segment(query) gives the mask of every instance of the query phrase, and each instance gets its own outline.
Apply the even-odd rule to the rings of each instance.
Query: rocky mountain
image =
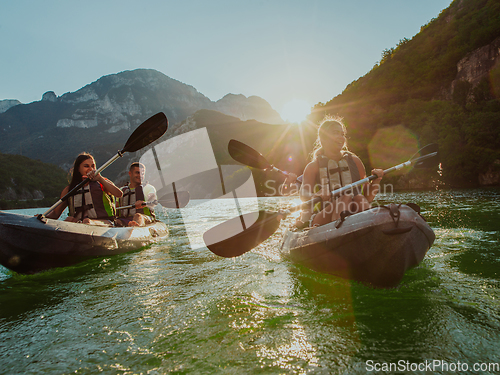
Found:
[[[0,152],[23,155],[58,165],[67,170],[77,154],[82,151],[92,152],[101,164],[121,149],[133,129],[156,112],[164,112],[169,120],[169,126],[173,128],[190,115],[201,109],[214,110],[236,116],[243,120],[253,119],[269,123],[282,123],[280,116],[266,101],[260,98],[229,94],[215,103],[192,87],[169,77],[157,71],[148,69],[139,69],[105,76],[75,92],[70,92],[58,97],[53,91],[44,93],[41,101],[13,106],[0,115]],[[114,168],[110,168],[109,176],[114,177],[121,166],[119,162]]]
[[[21,102],[17,100],[13,99],[7,99],[5,100],[0,100],[0,113],[3,113],[12,107],[17,106],[15,105],[21,104]]]
[[[255,120],[271,124],[282,124],[283,121],[278,113],[271,107],[267,101],[257,96],[251,96],[247,98],[243,95],[228,94],[215,103],[215,107],[210,109],[216,110],[222,113],[236,117],[242,120]]]
[[[474,101],[473,90],[479,87],[483,83],[490,80],[490,75],[497,75],[500,65],[500,36],[490,43],[474,50],[458,62],[456,66],[457,74],[451,84],[445,92],[445,98],[449,100],[453,100],[453,94],[461,83],[466,83],[470,86],[467,94],[466,101],[470,102]],[[500,86],[497,86],[500,82],[494,83],[494,77],[492,77],[493,89],[500,93]]]
[[[229,94],[215,103],[193,88],[153,70],[142,69],[105,76],[75,92],[58,96],[52,92],[45,93],[41,101],[28,104],[18,104],[0,114],[0,152],[24,155],[63,166],[67,169],[77,153],[84,150],[94,153],[98,165],[102,164],[122,148],[132,129],[154,113],[164,111],[171,122],[165,138],[206,126],[218,163],[230,163],[226,142],[233,137],[257,149],[282,169],[298,173],[302,171],[314,139],[315,127],[311,124],[318,123],[326,114],[342,116],[348,128],[349,148],[361,157],[368,171],[374,166],[387,168],[404,161],[420,147],[430,143],[439,143],[441,162],[431,173],[412,171],[406,176],[385,176],[384,181],[400,188],[459,187],[500,184],[500,29],[500,2],[489,0],[454,0],[449,7],[426,25],[411,40],[404,38],[395,47],[384,50],[380,61],[364,76],[353,82],[339,95],[325,103],[316,105],[306,124],[298,127],[283,124],[277,113],[261,98]],[[116,162],[106,172],[106,176],[113,178],[123,172],[129,160],[140,158],[140,152]],[[381,156],[388,156],[390,160],[376,161]],[[403,141],[413,142],[409,148]]]

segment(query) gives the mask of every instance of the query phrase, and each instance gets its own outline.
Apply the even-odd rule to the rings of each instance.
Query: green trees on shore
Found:
[[[381,60],[369,73],[347,86],[343,93],[325,104],[319,103],[311,116],[311,121],[319,121],[325,114],[342,115],[352,137],[351,148],[360,155],[366,155],[368,144],[377,130],[386,127],[401,125],[416,135],[421,145],[436,143],[440,144],[443,180],[448,187],[462,187],[489,184],[483,176],[500,173],[500,63],[490,69],[479,82],[472,83],[464,79],[457,80],[457,63],[479,48],[498,42],[500,35],[500,2],[488,0],[455,0],[448,8],[422,28],[411,40],[403,39],[396,47],[387,49],[382,52]]]
[[[29,207],[44,207],[52,205],[59,197],[61,190],[68,184],[67,173],[58,167],[54,165],[31,159],[23,156],[17,155],[4,154],[0,153],[0,165],[2,165],[4,178],[3,183],[0,187],[0,209],[26,208]]]

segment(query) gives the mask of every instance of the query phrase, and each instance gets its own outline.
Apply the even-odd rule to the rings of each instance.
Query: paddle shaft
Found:
[[[177,192],[167,194],[158,199],[151,201],[142,203],[143,208],[145,206],[161,204],[164,208],[184,208],[188,204],[190,199],[190,195],[188,191],[175,191]],[[130,208],[135,208],[135,204],[125,206],[119,207],[116,209],[118,210]]]
[[[287,177],[291,174],[290,173],[279,169],[273,165],[271,165],[269,169],[272,171],[277,172],[285,176],[286,177]]]
[[[154,205],[158,204],[158,201],[156,200],[152,200],[154,201],[143,202],[141,205],[142,207],[150,205]],[[116,210],[126,209],[131,208],[135,208],[135,204],[133,204],[129,205],[120,207],[117,207]]]
[[[332,198],[336,197],[349,190],[354,187],[362,185],[378,178],[378,175],[372,175],[363,179],[342,187],[331,192]],[[405,162],[390,168],[384,170],[384,175],[411,165],[411,164],[419,162],[428,159],[437,155],[437,151],[432,153],[428,154],[412,160],[409,160]],[[309,207],[313,205],[322,201],[321,197],[316,197],[299,205],[286,210],[280,213],[286,216],[290,213]]]

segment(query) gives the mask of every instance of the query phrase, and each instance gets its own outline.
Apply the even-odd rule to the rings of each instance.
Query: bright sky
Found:
[[[287,108],[297,108],[328,101],[342,92],[347,85],[367,73],[380,60],[382,51],[395,46],[403,38],[411,39],[427,23],[450,5],[451,0],[232,0],[143,0],[96,0],[76,1],[50,0],[0,0],[0,99],[17,99],[24,103],[40,100],[45,91],[53,91],[59,96],[67,92],[73,92],[105,75],[141,68],[152,68],[193,87],[214,101],[229,93],[260,96],[283,116]]]

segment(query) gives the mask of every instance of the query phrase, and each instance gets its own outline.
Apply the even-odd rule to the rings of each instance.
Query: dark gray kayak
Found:
[[[419,213],[418,206],[410,207],[406,205],[392,205],[374,208],[322,226],[300,230],[290,230],[285,233],[282,244],[281,251],[284,256],[315,271],[330,274],[357,281],[379,288],[390,288],[398,285],[407,270],[416,266],[422,261],[435,239],[435,233]]]
[[[160,239],[168,236],[168,227],[163,223],[158,221],[145,227],[107,227],[67,222],[59,220],[47,219],[43,222],[32,216],[22,215],[0,211],[0,264],[19,273],[31,274],[57,267],[63,267],[72,265],[94,257],[115,255],[135,250]]]

